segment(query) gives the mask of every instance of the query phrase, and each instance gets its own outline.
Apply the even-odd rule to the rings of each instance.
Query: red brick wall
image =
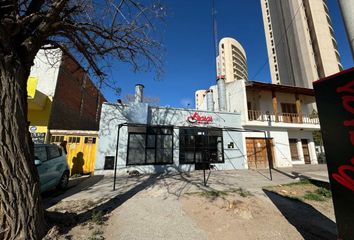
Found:
[[[70,57],[64,56],[59,71],[57,84],[53,101],[52,110],[49,123],[49,129],[68,130],[98,130],[101,106],[105,99],[86,74],[77,62]]]

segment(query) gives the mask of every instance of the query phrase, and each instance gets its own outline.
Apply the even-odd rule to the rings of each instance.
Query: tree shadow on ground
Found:
[[[203,170],[197,170],[192,173],[186,172],[174,172],[163,175],[160,180],[162,185],[165,187],[168,194],[180,198],[185,193],[190,191],[197,192],[212,191],[216,191],[221,190],[215,188],[211,186],[212,185],[217,185],[222,188],[226,189],[230,189],[230,185],[222,181],[220,181],[214,178],[212,180],[212,184],[210,185],[209,181],[213,176],[213,170],[206,171],[206,185],[204,185],[203,176]]]
[[[272,172],[273,168],[271,168],[270,172],[269,169],[261,169],[264,171],[262,171],[258,169],[253,170],[255,171],[259,174],[265,178],[269,180],[273,180],[271,178],[272,174],[271,176],[271,170]],[[267,174],[264,173],[265,170],[267,170]]]
[[[283,175],[293,179],[296,179],[300,177],[300,174],[296,172],[293,171],[290,173],[283,171],[277,168],[273,168],[271,169],[281,174],[283,174]]]
[[[104,175],[94,175],[96,176],[83,177],[74,179],[70,179],[69,185],[68,189],[60,191],[61,190],[53,190],[42,193],[43,204],[45,209],[49,208],[64,199],[84,190],[94,185],[103,179]]]
[[[336,224],[331,220],[321,213],[317,211],[314,207],[298,200],[289,199],[270,191],[263,189],[264,192],[283,215],[287,219],[289,223],[293,225],[302,236],[306,240],[332,240],[337,239],[337,235]]]
[[[92,218],[93,213],[97,212],[101,212],[104,214],[108,214],[138,193],[143,190],[154,185],[161,175],[159,174],[150,175],[146,180],[144,180],[129,190],[112,198],[109,200],[89,210],[82,213],[72,213],[64,212],[66,213],[56,212],[51,212],[47,211],[46,216],[50,227],[54,226],[54,225],[58,226],[60,234],[65,234],[69,232],[72,228],[83,223],[84,223]]]

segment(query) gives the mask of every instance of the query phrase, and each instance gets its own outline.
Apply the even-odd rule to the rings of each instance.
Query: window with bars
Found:
[[[80,137],[69,137],[68,142],[71,143],[80,143]]]
[[[52,136],[51,137],[51,143],[60,143],[64,141],[64,136],[54,135]]]
[[[87,144],[95,144],[96,142],[96,138],[94,137],[85,137],[84,139],[84,143]]]

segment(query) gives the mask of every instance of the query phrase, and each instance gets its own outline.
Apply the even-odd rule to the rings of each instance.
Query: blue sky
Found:
[[[159,97],[161,106],[187,107],[188,103],[194,108],[194,92],[199,89],[205,89],[214,84],[216,77],[213,36],[212,31],[211,0],[166,0],[167,12],[166,25],[162,32],[165,47],[164,74],[160,80],[154,80],[154,73],[133,73],[130,67],[122,63],[115,63],[109,77],[115,81],[121,89],[120,96],[105,88],[103,92],[108,101],[112,102],[134,92],[135,83],[141,83],[145,85],[145,96]],[[246,51],[248,67],[248,72],[250,80],[270,82],[270,78],[267,51],[263,26],[260,0],[215,0],[218,33],[217,34],[219,40],[224,37],[232,37],[239,41]],[[329,0],[328,5],[344,69],[352,67],[353,63],[337,0]]]

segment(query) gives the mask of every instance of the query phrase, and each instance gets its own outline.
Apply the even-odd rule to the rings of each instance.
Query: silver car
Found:
[[[39,174],[41,187],[41,192],[43,192],[56,187],[59,189],[66,189],[68,185],[70,173],[69,167],[66,160],[66,155],[62,147],[52,144],[35,144],[34,148],[35,160],[35,164],[37,168]]]

